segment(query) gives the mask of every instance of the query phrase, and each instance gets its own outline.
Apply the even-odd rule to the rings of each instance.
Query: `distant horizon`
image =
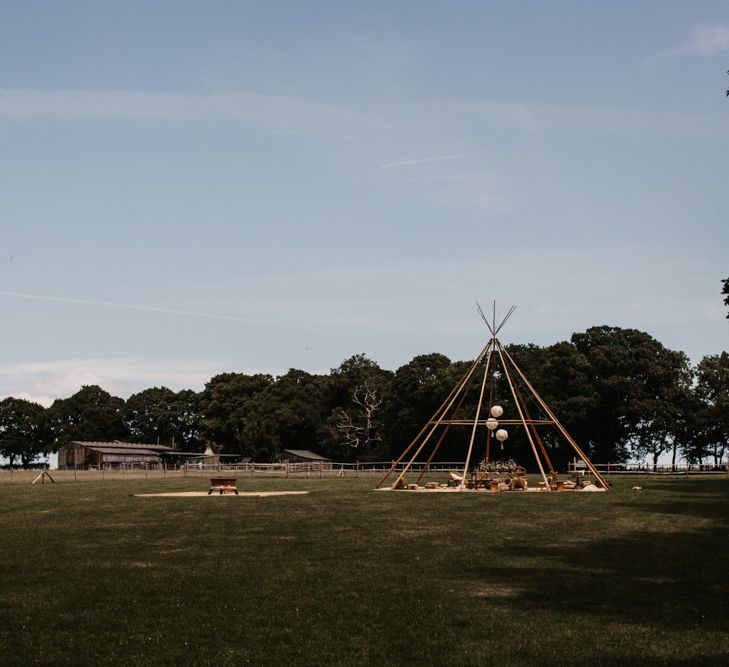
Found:
[[[471,357],[454,357],[436,350],[428,352],[419,352],[393,367],[386,366],[364,351],[355,352],[341,359],[339,363],[326,369],[318,368],[311,369],[300,366],[272,369],[228,369],[221,367],[205,377],[203,371],[198,365],[188,366],[184,360],[179,360],[179,371],[175,374],[175,360],[168,360],[165,364],[169,369],[155,371],[155,362],[139,359],[133,362],[131,376],[142,375],[137,366],[144,367],[152,383],[142,386],[137,379],[134,387],[121,388],[120,382],[129,382],[129,373],[124,377],[123,368],[130,360],[100,359],[68,360],[64,362],[39,366],[21,365],[17,368],[7,367],[0,369],[0,400],[9,397],[20,398],[38,403],[47,408],[56,400],[70,397],[84,386],[97,385],[112,395],[126,400],[133,394],[155,387],[165,387],[176,392],[184,390],[202,391],[207,383],[217,375],[227,373],[239,373],[248,375],[263,374],[277,378],[293,370],[299,370],[315,375],[328,375],[343,362],[358,354],[363,354],[385,370],[394,372],[417,356],[432,354],[442,354],[453,362],[472,361],[478,351]],[[72,386],[62,395],[44,395],[25,390],[8,391],[7,378],[12,378],[14,369],[19,377],[34,377],[41,370],[50,377],[35,382],[46,382],[60,390],[68,381],[80,383]],[[509,341],[505,345],[535,345],[545,347],[562,342],[568,342],[577,331],[564,339],[541,345],[528,341]],[[95,365],[111,367],[109,377],[97,376],[94,370]],[[154,382],[155,372],[169,377],[170,382]],[[701,359],[694,360],[688,357],[693,368]],[[116,386],[110,390],[104,383]],[[632,327],[619,327],[625,329],[641,330]],[[184,385],[184,378],[188,378],[189,385]],[[491,336],[487,331],[484,342]],[[727,351],[722,350],[713,354],[717,355]],[[590,328],[612,325],[594,325]],[[193,379],[195,372],[200,375]]]

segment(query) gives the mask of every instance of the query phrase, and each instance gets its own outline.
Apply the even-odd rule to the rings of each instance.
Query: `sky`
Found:
[[[323,373],[361,352],[392,370],[419,354],[440,352],[454,359],[472,359],[488,335],[473,304],[519,307],[503,331],[502,341],[548,345],[597,324],[641,329],[695,361],[727,349],[729,330],[720,284],[729,274],[729,98],[729,5],[725,2],[370,2],[25,2],[0,2],[0,382],[0,396],[15,395],[47,404],[94,383],[123,398],[150,386],[201,389],[212,375],[226,371],[282,373],[292,367]]]

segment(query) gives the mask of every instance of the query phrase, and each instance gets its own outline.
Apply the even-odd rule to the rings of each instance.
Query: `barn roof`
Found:
[[[112,454],[132,456],[152,456],[159,457],[160,452],[155,450],[138,447],[131,448],[121,447],[108,447],[101,444],[96,446],[87,446],[88,449],[103,454]]]
[[[306,459],[321,461],[331,461],[329,459],[309,450],[288,449],[284,449],[283,452],[291,455]]]
[[[146,450],[150,450],[155,454],[174,450],[166,445],[143,443],[129,443],[116,440],[114,441],[72,441],[68,445],[78,445],[99,451],[99,448],[109,449],[108,453],[120,452],[121,449],[132,451]]]

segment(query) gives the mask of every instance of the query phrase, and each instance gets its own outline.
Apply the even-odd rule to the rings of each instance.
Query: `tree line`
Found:
[[[283,375],[224,373],[212,377],[201,392],[151,387],[122,400],[97,386],[86,386],[70,397],[56,400],[49,408],[13,396],[0,401],[0,452],[13,465],[25,465],[73,440],[174,443],[179,451],[203,451],[207,445],[220,453],[240,454],[261,462],[277,460],[284,449],[310,449],[335,460],[388,460],[399,455],[438,407],[471,364],[436,353],[416,356],[393,373],[362,354],[353,356],[327,374],[313,374],[293,368]],[[550,346],[510,345],[507,349],[568,430],[596,462],[622,462],[665,454],[695,462],[721,462],[729,451],[729,354],[709,355],[693,367],[684,353],[670,350],[645,332],[600,325]],[[441,460],[463,460],[465,432],[454,433],[439,451]],[[509,409],[509,394],[503,387],[498,401]],[[508,444],[520,455],[517,437]],[[468,398],[462,409],[468,414]]]

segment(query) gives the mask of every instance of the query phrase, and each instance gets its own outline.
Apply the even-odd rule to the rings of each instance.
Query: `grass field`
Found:
[[[729,478],[619,480],[609,494],[415,494],[372,491],[373,479],[243,479],[244,490],[308,490],[310,495],[261,498],[133,498],[132,493],[202,489],[204,479],[181,479],[0,486],[0,665],[196,664],[481,665],[729,664]]]

